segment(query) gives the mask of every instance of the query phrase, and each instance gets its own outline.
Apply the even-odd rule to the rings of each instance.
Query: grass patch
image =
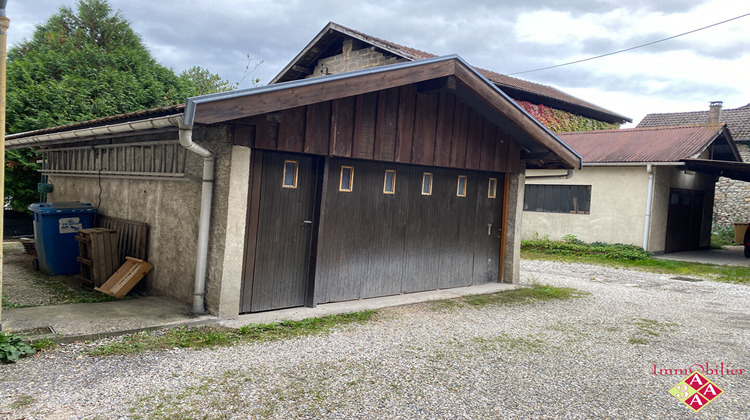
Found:
[[[25,305],[10,301],[4,294],[1,298],[2,309],[14,309],[32,306],[35,306],[33,305]]]
[[[463,296],[459,298],[434,301],[428,303],[428,309],[435,311],[444,311],[469,306],[477,308],[488,306],[508,305],[519,304],[527,304],[545,301],[556,300],[563,300],[581,297],[589,294],[572,288],[556,287],[545,285],[531,285],[531,286],[505,291],[487,294]]]
[[[35,397],[28,395],[20,395],[11,403],[9,407],[14,410],[21,409],[28,407],[37,401]]]
[[[628,339],[628,343],[633,344],[640,344],[644,345],[649,344],[651,339],[655,338],[672,331],[672,330],[676,324],[669,322],[661,322],[651,319],[639,319],[632,322],[632,323],[636,328],[636,333]]]
[[[478,344],[485,350],[494,350],[498,347],[506,348],[504,349],[532,352],[540,352],[545,348],[545,344],[543,340],[531,337],[512,337],[503,333],[496,337],[490,338],[486,338],[478,337],[474,338],[474,342]]]
[[[462,300],[467,304],[476,307],[481,307],[491,305],[526,304],[543,301],[558,300],[563,300],[580,297],[589,294],[570,288],[555,287],[547,285],[533,285],[529,287],[525,287],[509,291],[480,295],[474,295],[463,297]]]
[[[530,241],[522,241],[521,257],[527,259],[550,260],[572,262],[578,262],[644,270],[658,273],[688,276],[700,276],[717,281],[744,284],[750,283],[750,267],[725,266],[658,259],[653,258],[650,254],[637,247],[627,245],[583,244],[573,244],[563,241],[551,241],[547,239]]]
[[[365,311],[334,315],[318,318],[309,318],[299,321],[286,321],[263,324],[251,324],[235,329],[217,326],[187,327],[182,327],[156,332],[142,332],[125,337],[120,341],[103,345],[90,350],[86,353],[91,356],[106,356],[122,354],[132,354],[142,352],[178,348],[190,348],[197,349],[231,345],[244,342],[257,341],[278,340],[307,335],[326,333],[337,327],[355,323],[362,323],[372,320],[377,312],[370,310]]]
[[[41,283],[52,293],[58,296],[62,300],[64,304],[85,303],[93,303],[128,299],[132,299],[132,296],[127,296],[123,298],[118,298],[91,290],[75,289],[60,281],[53,278],[41,280]]]

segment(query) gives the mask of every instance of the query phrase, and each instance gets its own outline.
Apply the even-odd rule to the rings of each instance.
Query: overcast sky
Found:
[[[411,0],[393,1],[289,0],[109,0],[114,10],[119,10],[141,36],[156,60],[178,73],[197,64],[232,81],[240,80],[249,54],[263,63],[254,74],[266,85],[330,20],[367,34],[438,55],[457,54],[474,65],[504,74],[519,72],[595,56],[661,39],[749,13],[750,5],[746,0],[494,0],[431,1]],[[514,76],[550,86],[639,121],[646,113],[707,110],[709,101],[722,100],[726,109],[750,104],[750,16],[645,48],[569,66]],[[8,48],[31,36],[36,25],[44,22],[64,4],[75,8],[76,0],[8,0],[7,15],[11,21],[8,37]]]

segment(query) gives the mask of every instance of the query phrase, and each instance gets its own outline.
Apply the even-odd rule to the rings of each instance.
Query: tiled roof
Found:
[[[696,157],[710,145],[724,130],[724,124],[705,124],[671,127],[660,127],[563,133],[556,134],[560,139],[571,147],[582,157],[584,165],[588,163],[638,163],[677,162],[683,159]]]
[[[552,87],[504,75],[488,70],[475,67],[478,72],[501,88],[513,89],[534,95],[548,98],[554,102],[568,105],[578,109],[573,111],[593,113],[600,119],[618,123],[633,121],[631,119],[568,94]],[[433,54],[394,43],[380,38],[374,37],[344,26],[330,22],[322,32],[319,38],[332,31],[350,36],[385,50],[393,54],[412,61],[437,57]],[[513,93],[505,91],[514,99],[529,100],[525,98],[516,98]],[[283,80],[283,71],[276,79]],[[308,44],[308,48],[313,46]]]
[[[708,122],[708,110],[702,111],[674,113],[655,113],[646,115],[636,128],[680,125],[689,124],[700,124]],[[725,122],[730,130],[735,141],[750,141],[750,104],[741,107],[733,109],[722,109],[721,112],[720,122]]]

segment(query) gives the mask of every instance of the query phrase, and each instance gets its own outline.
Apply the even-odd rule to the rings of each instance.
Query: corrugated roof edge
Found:
[[[618,133],[629,131],[650,131],[665,130],[679,128],[701,127],[714,126],[719,127],[727,125],[723,121],[722,123],[708,124],[689,124],[670,126],[659,126],[637,127],[622,129],[597,130],[593,130],[570,132],[561,132],[557,134],[562,136],[576,134],[592,134],[596,135],[609,132]],[[727,133],[729,130],[727,127]]]

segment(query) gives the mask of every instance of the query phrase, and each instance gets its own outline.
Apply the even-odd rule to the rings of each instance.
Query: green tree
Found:
[[[207,69],[197,66],[195,66],[181,73],[180,77],[193,87],[192,96],[206,95],[207,94],[231,91],[240,88],[241,85],[247,81],[249,85],[255,87],[260,86],[260,79],[255,77],[254,73],[263,62],[262,60],[257,62],[247,53],[246,58],[247,61],[241,79],[235,83],[221,78],[218,74],[213,74]]]
[[[157,63],[127,21],[119,12],[114,12],[106,0],[79,0],[76,13],[69,7],[63,6],[43,24],[38,26],[31,38],[14,46],[8,51],[7,66],[7,127],[10,134],[56,126],[139,110],[181,103],[195,91],[188,78],[179,77],[171,70]],[[25,210],[29,190],[35,190],[36,177],[29,183],[28,171],[35,168],[35,156],[30,152],[11,152],[6,157],[6,195],[11,197],[14,209]]]
[[[193,88],[192,96],[197,96],[215,93],[231,91],[236,89],[236,85],[222,78],[217,74],[213,74],[208,70],[198,66],[194,66],[189,69],[182,72],[179,76],[190,84]]]

